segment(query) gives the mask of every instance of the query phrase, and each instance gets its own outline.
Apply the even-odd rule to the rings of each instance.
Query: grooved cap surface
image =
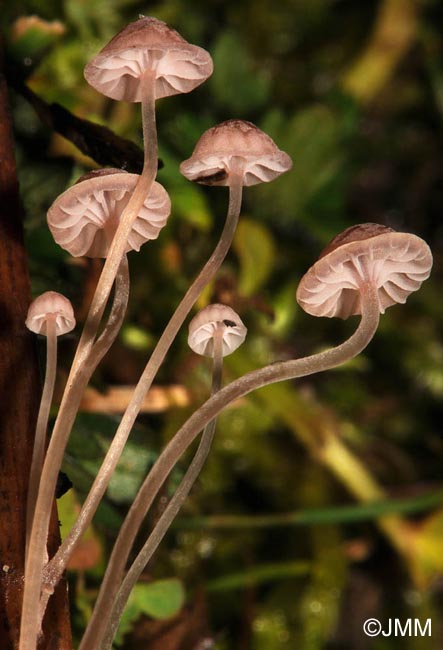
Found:
[[[213,67],[211,56],[203,49],[189,43],[164,22],[152,17],[141,17],[136,21],[132,22],[117,34],[85,67],[84,75],[89,84],[103,94],[114,99],[132,102],[140,102],[142,98],[141,87],[141,80],[145,72],[152,70],[155,74],[155,97],[159,98],[189,92],[206,80],[212,73]]]
[[[118,226],[120,217],[128,202],[139,178],[138,174],[132,174],[116,169],[106,169],[88,173],[57,198],[49,209],[47,215],[49,228],[56,242],[73,256],[106,257],[114,234]],[[165,189],[155,181],[133,225],[125,251],[138,250],[146,241],[157,238],[162,227],[166,224],[171,208],[170,198]]]
[[[232,119],[224,122],[206,131],[199,139],[190,158],[181,163],[180,170],[183,175],[190,180],[207,185],[229,185],[229,177],[234,164],[238,161],[244,167],[244,180],[243,185],[249,186],[263,182],[268,182],[292,168],[292,160],[285,152],[281,151],[270,137],[250,122],[236,119]]]
[[[66,297],[59,293],[52,291],[48,291],[37,297],[29,306],[26,322],[26,327],[34,333],[45,335],[47,334],[47,324],[49,319],[54,318],[56,327],[56,335],[59,336],[73,330],[76,323],[73,310],[71,303]]]
[[[409,295],[420,288],[422,282],[429,277],[432,265],[432,254],[426,242],[413,234],[396,232],[378,224],[369,223],[351,227],[333,239],[320,255],[320,259],[313,265],[303,277],[297,290],[297,301],[306,312],[314,316],[339,317],[345,319],[352,315],[361,314],[361,304],[360,289],[363,284],[371,282],[377,287],[380,313],[384,313],[385,309],[396,303],[404,303]]]
[[[233,352],[242,344],[246,337],[247,329],[236,312],[228,306],[220,304],[211,304],[197,313],[189,324],[189,329],[188,344],[194,352],[201,355],[212,357],[214,349],[214,336],[216,331],[220,326],[223,328],[222,335],[223,339],[222,348],[222,352],[223,356],[227,356]]]

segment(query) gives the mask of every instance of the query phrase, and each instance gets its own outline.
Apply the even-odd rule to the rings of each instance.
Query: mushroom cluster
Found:
[[[205,288],[213,281],[232,244],[241,210],[243,188],[270,182],[291,169],[293,160],[266,134],[249,121],[229,119],[208,129],[198,140],[190,157],[181,163],[180,172],[189,180],[203,185],[228,187],[229,199],[226,220],[217,245],[173,313],[148,360],[75,523],[49,563],[46,548],[49,521],[58,472],[84,390],[97,365],[115,339],[122,323],[129,295],[128,253],[157,238],[172,210],[168,193],[157,181],[157,138],[155,100],[193,90],[211,75],[213,67],[209,52],[189,43],[173,29],[156,18],[142,16],[119,32],[87,65],[83,74],[90,85],[113,100],[141,103],[145,163],[140,175],[113,168],[88,172],[54,201],[48,211],[48,226],[56,242],[72,255],[105,258],[102,270],[80,338],[44,460],[45,438],[56,372],[56,339],[76,326],[70,301],[55,292],[46,292],[30,305],[26,324],[30,331],[47,336],[47,371],[37,427],[28,501],[26,569],[19,650],[36,650],[45,608],[75,549],[100,504],[146,396],[174,340]],[[296,300],[309,315],[346,318],[356,314],[362,316],[354,333],[340,345],[307,357],[277,362],[244,375],[222,388],[222,361],[244,342],[247,330],[238,314],[231,307],[214,302],[198,312],[189,323],[188,344],[194,352],[212,359],[212,396],[194,412],[167,445],[143,483],[120,530],[92,616],[78,650],[109,650],[130,590],[154,552],[200,472],[210,449],[218,413],[235,399],[274,382],[302,377],[333,368],[360,353],[374,336],[382,312],[395,303],[403,303],[431,273],[432,253],[421,238],[368,222],[349,228],[333,239],[300,281]],[[199,448],[179,487],[126,574],[125,569],[135,539],[150,508],[167,477],[190,444],[203,431]],[[106,308],[114,285],[113,306],[107,312]]]

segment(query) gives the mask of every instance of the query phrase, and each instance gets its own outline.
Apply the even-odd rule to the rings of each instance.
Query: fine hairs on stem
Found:
[[[48,419],[53,396],[57,366],[57,337],[73,330],[75,326],[75,319],[73,309],[69,300],[61,294],[53,291],[47,291],[36,298],[29,307],[26,322],[27,328],[34,333],[46,336],[47,342],[46,368],[45,379],[36,426],[33,451],[28,488],[26,520],[26,536],[25,559],[28,550],[29,540],[35,508],[35,504],[44,457]]]
[[[233,174],[229,192],[229,205],[225,225],[219,241],[211,256],[187,292],[168,323],[155,348],[141,376],[100,469],[72,529],[56,554],[45,569],[43,580],[45,589],[52,591],[63,573],[72,551],[91,521],[104,494],[142,404],[146,394],[149,390],[160,366],[186,317],[202,291],[212,279],[220,267],[230,247],[237,225],[241,207],[242,191],[242,174],[240,168],[238,172]]]
[[[185,475],[171,500],[149,537],[149,557],[143,564],[141,571],[157,548],[184,502],[200,472],[205,462],[210,450],[216,426],[215,419],[205,427],[196,453]],[[123,555],[112,553],[94,609],[80,646],[80,650],[85,650],[89,647],[99,647],[108,624],[112,603],[120,586],[121,576],[126,559]],[[213,343],[213,364],[211,396],[220,390],[222,381],[223,349],[223,336],[227,328],[226,324],[222,321],[216,324],[211,338]],[[126,577],[131,586],[126,585],[129,593],[138,577],[138,568],[136,564]],[[236,314],[229,308],[224,308],[228,316],[232,318],[231,314]],[[112,637],[109,642],[106,636],[103,647],[112,642]]]
[[[76,416],[84,389],[95,369],[112,344],[119,331],[125,315],[129,292],[129,275],[126,255],[122,260],[116,279],[116,285],[114,298],[108,322],[97,340],[90,348],[90,352],[84,363],[78,367],[76,374],[71,374],[71,378],[65,389],[65,397],[60,406],[54,429],[58,426],[62,427],[69,433]],[[47,484],[40,477],[40,486],[35,508],[36,515],[33,522],[34,549],[31,548],[31,537],[29,544],[25,574],[33,577],[33,584],[29,588],[30,578],[25,583],[24,597],[27,590],[34,592],[37,600],[31,603],[31,595],[28,596],[29,617],[36,629],[35,634],[33,626],[30,635],[38,634],[44,608],[39,621],[38,608],[34,606],[39,599],[43,564],[45,560],[47,531],[49,524],[48,518],[51,508],[55,485]],[[53,467],[48,459],[50,444],[41,475],[43,478],[45,470],[49,473]],[[40,543],[43,555],[39,556],[36,549]],[[27,619],[22,613],[22,627]],[[30,641],[29,649],[35,647],[35,639],[33,647]],[[22,635],[19,643],[24,643]],[[57,469],[55,481],[58,475]],[[31,623],[27,629],[31,629]]]
[[[275,363],[247,374],[223,388],[213,396],[194,413],[175,435],[160,455],[140,489],[132,505],[118,536],[113,553],[118,549],[125,559],[124,563],[140,526],[155,497],[177,461],[203,428],[227,406],[233,401],[259,388],[275,382],[302,377],[324,371],[339,365],[359,354],[368,344],[375,334],[379,320],[379,305],[376,287],[371,283],[366,283],[361,287],[362,315],[358,328],[351,337],[339,346],[305,358]],[[120,592],[114,603],[110,620],[111,627],[105,639],[113,639],[128,595],[125,589],[125,593]],[[150,557],[151,551],[149,539],[138,555],[138,570],[142,564],[141,558],[146,554]]]
[[[102,625],[107,631],[99,647],[103,650],[111,650],[113,640],[126,604],[133,588],[161,542],[181,508],[200,473],[207,458],[212,444],[216,427],[216,418],[206,425],[203,431],[197,451],[187,471],[175,493],[161,517],[128,571],[117,593],[114,606],[110,612],[103,613]],[[213,377],[211,395],[215,394],[221,388],[222,368],[222,334],[221,328],[214,334],[214,348]]]
[[[229,205],[225,225],[216,248],[176,309],[159,340],[137,384],[100,469],[72,529],[52,559],[47,561],[47,539],[52,502],[63,455],[87,383],[120,329],[128,301],[129,281],[126,251],[140,248],[140,239],[155,239],[170,213],[170,200],[165,189],[155,182],[158,155],[155,99],[193,90],[212,73],[212,59],[207,52],[186,42],[178,33],[156,18],[141,16],[113,38],[85,67],[85,80],[110,99],[141,103],[145,162],[140,176],[117,169],[94,170],[81,179],[66,210],[59,207],[61,225],[57,220],[54,205],[74,188],[64,191],[48,211],[48,222],[57,244],[72,243],[75,232],[84,232],[86,241],[91,239],[91,224],[107,223],[95,245],[96,254],[106,258],[75,354],[44,463],[44,443],[56,369],[56,342],[51,318],[46,328],[48,366],[37,428],[27,514],[25,578],[19,650],[34,650],[53,641],[39,638],[48,601],[78,543],[100,504],[143,402],[183,322],[208,283],[214,278],[232,243],[240,213],[243,187],[270,181],[290,169],[293,161],[265,134],[249,122],[232,118],[207,130],[198,141],[190,158],[181,163],[180,170],[187,179],[203,184],[229,187]],[[132,589],[163,538],[202,469],[212,443],[218,414],[232,401],[268,384],[328,370],[361,353],[376,331],[380,313],[396,302],[401,302],[428,277],[433,257],[423,240],[376,224],[361,224],[350,228],[333,239],[298,285],[297,302],[311,315],[346,318],[351,315],[362,315],[356,331],[345,342],[332,349],[301,359],[276,363],[251,372],[221,389],[222,358],[225,353],[224,327],[229,330],[227,346],[246,335],[234,318],[220,316],[221,305],[209,305],[219,316],[203,326],[198,320],[196,347],[206,350],[200,353],[214,358],[212,396],[189,418],[164,449],[137,494],[117,538],[90,622],[79,650],[110,650],[121,616]],[[384,494],[361,462],[331,433],[316,440],[317,460],[323,462],[362,502]],[[203,430],[199,446],[179,487],[125,575],[129,555],[144,518],[174,466]],[[93,175],[113,184],[117,196],[110,200],[108,195],[95,213],[85,193]],[[401,519],[381,519],[381,527],[402,554],[405,550]],[[88,255],[92,249],[79,243],[70,253],[75,256]],[[145,223],[150,201],[154,211],[152,231]],[[114,284],[114,300],[107,323],[104,316]],[[88,228],[74,220],[87,214]],[[213,351],[207,354],[208,331]],[[310,444],[308,431],[302,442]],[[104,184],[97,192],[105,197]],[[195,324],[204,309],[190,322]],[[156,197],[156,186],[163,199]]]
[[[81,373],[86,362],[96,336],[111,289],[123,257],[129,232],[154,182],[157,171],[158,152],[155,113],[155,74],[148,70],[144,76],[142,90],[142,111],[144,146],[144,165],[142,173],[122,215],[96,288],[67,382],[65,393],[62,399],[62,407],[65,403],[73,423],[78,406],[72,407],[69,403],[70,387],[77,373]],[[28,562],[26,563],[19,650],[34,650],[45,609],[46,594],[40,608],[34,605],[40,601],[40,596],[44,564],[46,559],[46,545],[52,501],[54,497],[56,483],[70,431],[70,426],[63,426],[64,422],[60,420],[60,428],[54,428],[42,473],[35,511],[40,515],[35,517],[29,542]]]
[[[36,499],[44,457],[48,419],[53,396],[57,366],[57,339],[55,317],[48,320],[46,333],[47,339],[46,372],[37,421],[28,489],[26,527],[26,541],[25,558],[27,553],[35,507]]]
[[[50,591],[58,581],[76,544],[91,521],[108,485],[144,399],[170,347],[186,317],[202,291],[214,277],[221,265],[231,245],[237,225],[241,206],[243,186],[270,181],[290,169],[292,163],[288,155],[279,150],[271,138],[250,123],[239,120],[231,120],[210,129],[203,134],[196,146],[193,156],[181,166],[182,172],[195,180],[196,169],[202,172],[202,164],[205,170],[220,166],[220,173],[211,176],[199,175],[197,181],[207,184],[221,184],[229,187],[229,204],[227,218],[219,241],[211,256],[183,298],[161,336],[147,364],[137,385],[101,467],[73,528],[61,547],[47,567],[43,580]]]

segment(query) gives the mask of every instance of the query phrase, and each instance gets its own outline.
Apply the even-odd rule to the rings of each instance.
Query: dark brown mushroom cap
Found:
[[[212,60],[208,52],[197,46],[190,44],[164,22],[152,17],[141,17],[136,21],[132,22],[123,29],[86,65],[84,75],[89,84],[103,94],[114,99],[132,102],[141,102],[141,94],[140,81],[146,71],[150,70],[156,73],[155,90],[155,97],[159,98],[176,94],[189,92],[199,85],[211,75],[213,68]]]
[[[423,281],[429,277],[432,264],[432,254],[426,242],[415,235],[398,232],[378,224],[368,223],[349,228],[334,238],[321,254],[319,259],[302,278],[297,291],[297,301],[306,312],[316,316],[339,317],[345,319],[352,315],[361,314],[361,288],[365,283],[373,282],[378,290],[380,313],[384,313],[386,308],[396,303],[404,303],[409,294],[419,289]]]
[[[26,324],[27,328],[33,332],[38,334],[47,335],[47,324],[50,319],[54,319],[55,325],[56,335],[60,336],[73,330],[76,324],[73,309],[71,303],[66,297],[59,293],[53,291],[49,291],[40,295],[30,304],[27,315]]]
[[[73,256],[106,257],[114,234],[118,226],[120,217],[128,202],[140,176],[116,169],[105,169],[89,173],[79,179],[76,184],[59,196],[49,209],[47,215],[49,227],[56,242]],[[165,224],[170,213],[171,203],[166,190],[155,181],[132,227],[125,251],[138,250],[146,241],[157,238],[161,229]]]
[[[211,304],[199,311],[189,323],[189,329],[188,344],[194,352],[201,355],[212,357],[214,354],[214,335],[218,327],[222,326],[222,356],[226,356],[232,353],[242,344],[246,337],[247,329],[237,313],[231,307],[221,304]]]
[[[279,149],[271,138],[250,122],[236,119],[232,119],[224,122],[206,131],[199,139],[190,158],[181,163],[180,170],[183,175],[190,180],[207,185],[230,185],[229,178],[234,158],[239,158],[244,166],[244,185],[249,186],[262,182],[268,182],[292,168],[292,160],[287,154]]]

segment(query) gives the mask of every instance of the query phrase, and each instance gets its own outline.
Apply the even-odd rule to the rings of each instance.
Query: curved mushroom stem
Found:
[[[226,222],[219,241],[211,256],[187,292],[171,318],[156,346],[135,388],[128,406],[89,493],[84,502],[75,524],[45,571],[44,581],[48,589],[53,589],[59,580],[76,545],[89,525],[106,490],[113,472],[117,464],[146,394],[150,388],[160,366],[186,317],[203,289],[212,279],[221,265],[230,247],[237,225],[241,206],[243,173],[240,164],[237,173],[233,174]]]
[[[72,386],[77,384],[77,377],[84,374],[112,286],[115,280],[123,258],[129,233],[148,194],[156,177],[158,153],[155,113],[155,73],[149,70],[145,75],[142,91],[142,111],[144,146],[144,167],[133,193],[122,215],[95,291],[85,324],[70,371],[62,401],[69,416],[67,420],[58,419],[54,428],[48,450],[52,465],[44,466],[41,481],[45,481],[44,490],[38,497],[47,508],[45,516],[36,529],[33,546],[32,578],[30,572],[25,579],[32,584],[29,588],[25,586],[19,650],[34,650],[38,625],[35,604],[39,598],[37,584],[41,581],[49,521],[50,503],[54,496],[57,478],[69,435],[79,404],[79,394],[75,395]],[[40,560],[36,559],[40,554]]]
[[[43,567],[46,561],[46,545],[51,508],[60,464],[60,451],[53,441],[59,438],[55,433],[59,430],[70,432],[77,413],[83,392],[93,372],[114,341],[120,329],[126,310],[129,293],[129,275],[126,255],[122,260],[117,278],[114,298],[108,322],[98,339],[89,349],[89,355],[83,364],[70,379],[70,383],[61,403],[41,475],[28,549],[25,576],[20,642],[20,649],[35,650],[36,640],[49,595],[46,599],[40,614],[35,604],[39,602]]]
[[[151,188],[157,173],[158,149],[155,110],[155,74],[151,71],[146,71],[142,88],[142,113],[144,148],[144,165],[132,195],[122,214],[93,297],[71,371],[75,373],[76,365],[83,363],[84,351],[90,341],[94,340],[114,281],[126,248],[129,233]]]
[[[120,587],[121,575],[124,568],[119,560],[119,553],[112,553],[101,585],[99,594],[90,620],[78,650],[86,650],[90,648],[99,648],[103,650],[110,648],[124,608],[134,585],[164,537],[181,508],[200,473],[208,456],[213,441],[216,425],[216,418],[205,427],[196,453],[181,482],[166,508],[134,561]],[[213,395],[220,390],[222,381],[223,354],[223,328],[219,326],[214,333],[214,350],[211,393]],[[117,601],[120,606],[117,612],[112,606],[118,590]]]
[[[261,387],[283,380],[303,377],[333,368],[358,355],[368,344],[375,334],[379,321],[379,307],[377,290],[375,286],[369,283],[362,286],[362,317],[358,327],[352,336],[339,346],[317,354],[303,358],[284,362],[278,362],[251,372],[236,380],[219,391],[208,400],[192,415],[171,440],[160,455],[140,489],[130,509],[118,536],[113,550],[114,560],[114,573],[121,576],[131,547],[141,524],[161,487],[178,460],[202,429],[206,426],[227,406],[233,401]],[[113,611],[120,611],[123,606],[119,603],[120,593],[113,606]],[[121,599],[127,598],[125,593]]]
[[[44,457],[48,421],[51,403],[52,403],[57,367],[57,345],[56,322],[55,315],[48,317],[46,327],[47,349],[45,378],[37,420],[31,466],[29,479],[27,503],[26,528],[26,543],[25,558],[27,553],[39,483]]]

